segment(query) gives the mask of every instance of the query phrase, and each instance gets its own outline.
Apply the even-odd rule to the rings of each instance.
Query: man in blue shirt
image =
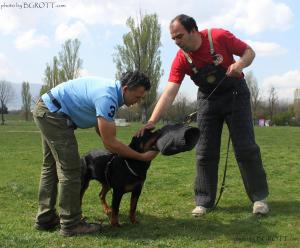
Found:
[[[34,119],[42,134],[43,152],[43,162],[39,190],[39,205],[35,227],[39,230],[49,230],[54,228],[60,223],[61,227],[60,234],[66,236],[98,232],[101,226],[94,224],[89,224],[81,219],[80,194],[80,189],[81,183],[80,178],[81,172],[78,146],[74,132],[75,128],[89,128],[95,126],[97,132],[101,138],[106,148],[113,153],[116,153],[122,156],[138,160],[147,161],[154,159],[158,152],[152,151],[141,153],[136,152],[116,138],[116,127],[114,121],[115,115],[118,109],[123,105],[129,106],[136,103],[144,97],[146,93],[151,87],[149,79],[142,73],[136,71],[124,73],[119,81],[113,82],[107,81],[94,77],[89,77],[81,78],[62,83],[43,95],[35,107],[33,114]],[[58,185],[60,190],[59,199],[60,215],[58,216],[55,206],[57,197]]]

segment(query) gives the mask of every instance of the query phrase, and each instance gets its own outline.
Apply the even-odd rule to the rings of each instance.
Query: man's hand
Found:
[[[98,121],[98,125],[102,140],[105,147],[107,149],[113,153],[116,153],[123,157],[130,158],[137,160],[146,161],[150,161],[156,157],[159,152],[155,151],[149,151],[144,153],[140,153],[132,149],[128,146],[119,141],[116,137],[116,128],[114,122],[110,122],[106,120],[102,117],[98,117],[97,119]]]
[[[148,151],[144,153],[141,153],[141,159],[139,160],[146,161],[150,161],[154,159],[159,153],[159,151]]]
[[[155,123],[157,123],[159,119],[167,110],[172,104],[179,90],[181,84],[172,82],[168,82],[168,83],[159,100],[156,105],[148,122],[134,135],[138,137],[143,136],[144,132],[146,129],[151,130],[155,128]]]
[[[141,129],[136,132],[135,136],[139,137],[143,136],[146,129],[151,130],[153,130],[155,128],[155,124],[151,121],[150,121],[146,123]]]
[[[244,53],[239,60],[229,66],[227,71],[226,74],[227,76],[232,77],[241,77],[243,69],[251,64],[255,56],[255,52],[253,50],[250,46],[248,46],[245,51]]]
[[[237,62],[236,62],[232,64],[228,67],[228,69],[226,73],[227,76],[232,77],[240,77],[242,74],[243,66],[242,66]]]

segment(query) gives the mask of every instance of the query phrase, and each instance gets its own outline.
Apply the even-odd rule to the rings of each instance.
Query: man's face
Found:
[[[127,86],[124,86],[123,89],[123,93],[124,103],[126,106],[130,106],[138,102],[144,98],[146,94],[146,91],[144,87],[143,86],[139,86],[130,90]]]
[[[194,43],[193,38],[195,34],[195,30],[193,30],[189,33],[179,21],[175,20],[170,26],[170,30],[171,38],[175,41],[176,45],[182,49],[186,52],[188,52],[193,51],[194,47]]]

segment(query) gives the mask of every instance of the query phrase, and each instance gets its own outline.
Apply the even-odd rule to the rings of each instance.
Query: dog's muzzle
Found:
[[[171,124],[163,127],[160,131],[160,136],[157,141],[156,145],[159,151],[164,155],[173,155],[182,152],[189,151],[193,149],[197,143],[200,135],[200,131],[198,128],[182,124]]]

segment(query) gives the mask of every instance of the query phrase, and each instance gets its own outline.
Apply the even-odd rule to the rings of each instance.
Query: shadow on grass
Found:
[[[274,222],[279,221],[278,217],[283,218],[290,216],[299,216],[299,213],[296,214],[296,208],[299,208],[299,201],[292,201],[288,202],[270,202],[271,211],[269,215],[265,217],[256,217],[249,213],[249,209],[241,206],[221,207],[205,216],[199,218],[195,218],[190,215],[184,218],[168,217],[160,217],[152,215],[147,215],[138,213],[138,217],[141,223],[137,225],[131,225],[128,221],[119,228],[113,228],[105,224],[103,236],[114,239],[114,238],[138,241],[148,241],[160,239],[175,239],[195,241],[221,239],[228,239],[234,242],[249,242],[253,244],[257,244],[266,245],[275,241],[287,241],[288,237],[283,236],[276,232],[270,230],[268,221]],[[125,220],[127,216],[121,215],[119,218]]]
[[[268,217],[284,216],[287,217],[287,216],[300,217],[300,213],[299,211],[300,205],[300,201],[294,200],[296,201],[281,201],[275,200],[277,201],[268,201],[268,203],[270,210]],[[245,211],[247,209],[243,206],[236,206],[222,207],[222,206],[217,208],[217,211],[220,212],[228,213],[232,214],[241,213]]]
[[[238,220],[232,221],[228,223],[223,223],[215,219],[213,220],[204,217],[200,219],[194,218],[192,217],[184,219],[168,218],[159,218],[149,215],[145,215],[140,217],[144,221],[136,227],[128,224],[124,225],[120,230],[112,230],[112,228],[108,228],[103,235],[110,237],[123,238],[131,240],[146,240],[169,239],[188,240],[192,242],[195,241],[205,241],[224,238],[236,241],[248,241],[263,244],[267,244],[268,240],[257,239],[258,233],[269,237],[277,235],[275,233],[271,233],[267,228],[250,219]]]
[[[184,218],[165,217],[161,217],[153,215],[149,215],[138,213],[138,219],[142,222],[137,225],[131,225],[127,219],[125,224],[122,224],[122,228],[113,228],[108,225],[106,220],[104,227],[103,235],[108,238],[114,239],[123,239],[137,241],[149,241],[161,239],[179,239],[195,241],[208,240],[212,240],[224,237],[234,241],[247,241],[252,243],[267,244],[271,241],[256,238],[260,234],[269,237],[277,235],[271,232],[250,215],[243,219],[232,219],[228,221],[224,221],[220,215],[220,211],[233,212],[237,213],[238,211],[245,212],[245,208],[240,208],[238,207],[233,210],[225,209],[219,209],[217,211],[200,218],[195,218],[190,215]],[[122,215],[120,216],[121,222],[126,219],[126,216]],[[219,215],[222,220],[218,219]]]

